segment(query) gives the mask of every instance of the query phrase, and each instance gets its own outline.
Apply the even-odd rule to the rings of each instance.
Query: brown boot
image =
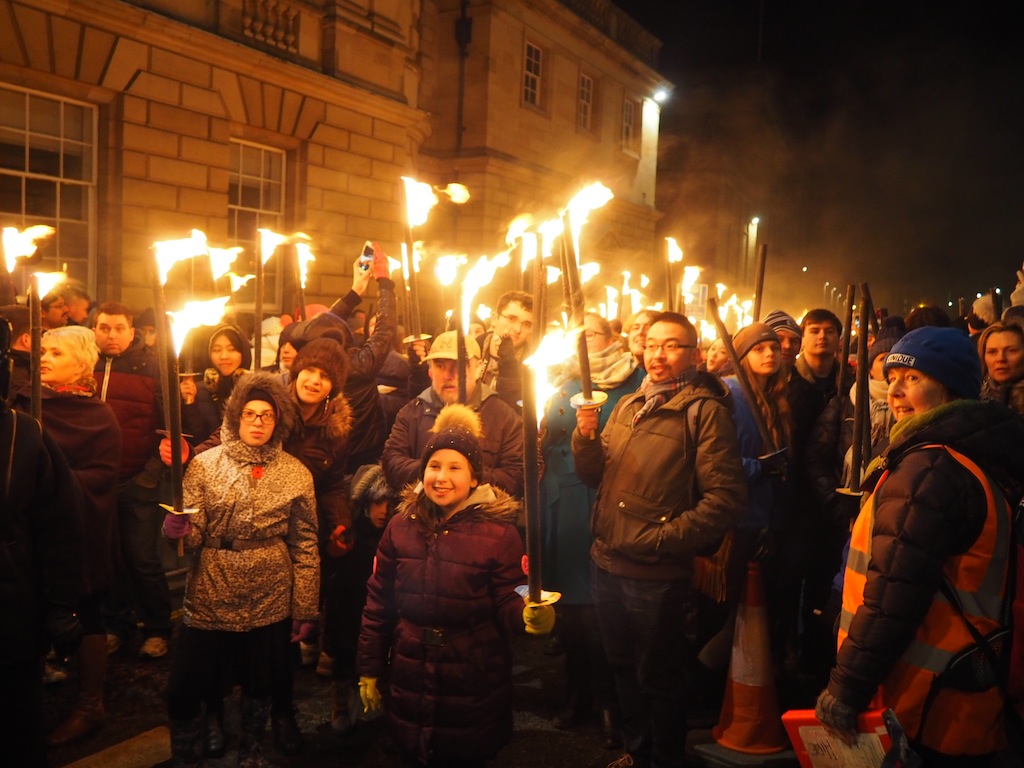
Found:
[[[103,688],[107,665],[108,651],[105,634],[90,634],[84,636],[78,653],[79,669],[79,691],[77,701],[72,711],[60,726],[49,735],[48,744],[53,748],[93,735],[104,723]]]

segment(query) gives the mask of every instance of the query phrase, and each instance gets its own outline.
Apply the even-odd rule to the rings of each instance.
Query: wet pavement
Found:
[[[165,698],[171,655],[155,660],[141,660],[136,656],[140,638],[111,656],[106,687],[106,723],[98,733],[84,741],[50,751],[51,765],[81,768],[143,768],[170,765]],[[545,638],[516,637],[514,641],[515,731],[511,742],[491,765],[495,768],[526,766],[572,766],[602,768],[620,755],[602,746],[597,716],[572,731],[555,730],[550,720],[561,707],[564,693],[562,658],[544,654]],[[340,740],[330,733],[330,682],[316,675],[313,665],[297,671],[295,699],[299,723],[306,737],[306,750],[299,756],[289,758],[274,752],[269,727],[265,744],[268,756],[282,767],[361,766],[368,768],[397,768],[406,766],[387,733],[383,718],[359,724]],[[73,667],[67,681],[47,686],[46,723],[48,730],[56,726],[72,704],[77,683]],[[235,766],[238,725],[237,693],[227,704],[226,729],[229,735],[229,753],[219,760],[206,760],[207,767]]]

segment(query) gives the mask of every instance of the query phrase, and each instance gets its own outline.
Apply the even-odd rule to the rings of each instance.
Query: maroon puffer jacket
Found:
[[[381,682],[388,718],[397,739],[406,750],[421,760],[492,758],[509,739],[512,731],[510,632],[523,632],[523,599],[513,590],[526,581],[521,568],[522,540],[513,523],[519,504],[501,490],[485,485],[474,490],[468,507],[442,522],[427,518],[423,493],[407,492],[398,514],[389,523],[378,548],[375,571],[370,579],[358,647],[357,666],[360,675],[388,679],[388,686]]]

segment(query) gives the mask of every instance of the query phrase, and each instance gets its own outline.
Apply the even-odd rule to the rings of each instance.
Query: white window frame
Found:
[[[275,147],[236,138],[230,138],[231,150],[229,166],[228,238],[230,242],[243,246],[251,261],[256,255],[257,230],[263,228],[283,234],[286,223],[286,206],[287,152]],[[278,263],[279,257],[272,257],[267,261],[264,272],[264,308],[280,305],[283,297],[285,269]],[[253,310],[254,302],[241,297],[235,306]],[[243,297],[252,292],[253,286],[251,282],[240,291]],[[275,167],[273,163],[268,163],[272,158],[279,161]],[[272,168],[279,172],[275,175],[267,171]]]
[[[623,150],[632,153],[637,153],[639,140],[641,105],[637,100],[626,96],[623,101],[622,122],[622,144]]]
[[[20,126],[13,125],[10,111],[0,117],[0,143],[12,147],[22,146],[23,160],[20,168],[0,167],[0,186],[12,189],[17,186],[18,210],[0,210],[0,227],[12,226],[20,229],[39,224],[55,227],[54,235],[39,242],[38,260],[29,266],[17,265],[14,276],[16,287],[27,288],[28,272],[66,271],[69,277],[83,282],[91,293],[95,291],[97,270],[96,253],[99,107],[95,105],[47,92],[22,88],[8,83],[0,83],[5,97],[13,101],[22,100],[24,120]],[[30,210],[33,187],[54,186],[53,208],[45,213]],[[43,126],[33,116],[41,111],[45,101],[56,107],[57,125]],[[56,172],[48,172],[33,161],[33,150],[56,158]],[[72,219],[70,201],[64,200],[67,193],[81,194],[81,212]],[[69,176],[69,158],[79,158],[83,171],[77,176]],[[72,109],[81,113],[77,131],[72,130],[71,117]],[[71,236],[73,227],[80,231],[80,237]]]
[[[596,86],[594,78],[587,74],[581,72],[578,79],[577,100],[577,129],[586,132],[592,132],[594,125],[594,113]]]
[[[522,96],[524,104],[540,109],[542,105],[543,91],[543,63],[544,53],[541,47],[526,39],[524,47],[523,86]]]

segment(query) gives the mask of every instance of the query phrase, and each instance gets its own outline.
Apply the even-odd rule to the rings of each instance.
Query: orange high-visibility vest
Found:
[[[929,748],[948,755],[986,754],[1006,747],[1003,713],[1004,698],[998,686],[977,694],[944,688],[938,691],[928,711],[925,723],[921,723],[924,704],[935,677],[944,670],[954,655],[975,643],[958,610],[938,591],[906,652],[902,655],[878,689],[885,706],[892,707],[909,737]],[[1000,626],[1007,575],[1012,513],[1005,497],[974,461],[944,445],[928,445],[923,448],[944,450],[978,479],[986,497],[987,513],[983,530],[968,552],[945,560],[943,573],[959,597],[965,614],[983,637]],[[887,470],[881,477],[854,524],[845,575],[838,647],[843,646],[858,608],[863,605],[874,525],[876,496],[889,475]]]

